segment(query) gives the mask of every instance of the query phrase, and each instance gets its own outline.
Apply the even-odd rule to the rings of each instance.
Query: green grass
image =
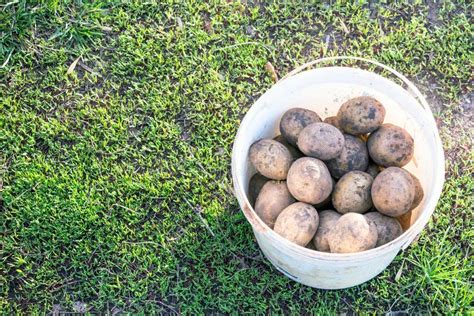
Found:
[[[473,172],[473,113],[470,79],[473,62],[472,28],[469,2],[443,1],[427,5],[421,1],[399,4],[357,2],[349,5],[337,0],[332,4],[284,2],[262,5],[255,1],[162,1],[156,2],[54,1],[18,1],[0,5],[0,94],[1,237],[0,258],[0,310],[4,313],[41,313],[53,311],[127,312],[263,314],[270,313],[319,313],[380,314],[390,312],[460,314],[472,312]],[[323,291],[302,286],[281,275],[263,257],[232,193],[230,174],[230,150],[239,122],[255,99],[274,84],[264,65],[270,61],[281,77],[296,66],[319,57],[346,54],[374,58],[405,73],[423,90],[435,110],[447,156],[447,181],[436,212],[415,246],[400,254],[383,274],[359,287],[338,291]],[[69,67],[79,57],[75,69]]]

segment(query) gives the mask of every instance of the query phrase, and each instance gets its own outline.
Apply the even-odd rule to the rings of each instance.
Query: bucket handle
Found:
[[[314,60],[306,63],[296,68],[290,72],[280,79],[280,82],[314,65],[334,61],[348,60],[359,61],[374,65],[375,65],[388,71],[401,80],[408,86],[407,90],[413,97],[417,98],[422,107],[431,114],[432,114],[431,110],[429,106],[424,97],[415,85],[407,78],[396,70],[377,61],[360,57],[350,56],[336,56],[332,57],[326,57]]]

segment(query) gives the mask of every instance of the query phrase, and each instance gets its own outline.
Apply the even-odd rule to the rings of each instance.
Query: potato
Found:
[[[410,172],[410,174],[415,185],[415,196],[412,204],[409,211],[397,217],[398,221],[399,221],[404,231],[406,231],[411,225],[413,209],[414,209],[420,204],[423,199],[424,195],[424,192],[420,182],[418,178],[412,174]]]
[[[323,122],[331,125],[337,128],[338,130],[343,131],[339,123],[337,116],[331,116],[326,118],[325,118]]]
[[[282,144],[274,140],[266,139],[262,139],[251,145],[249,152],[250,160],[257,170],[260,173],[267,178],[275,180],[285,180],[291,164],[294,160],[289,150]]]
[[[297,200],[310,204],[315,204],[323,202],[331,193],[333,186],[332,180],[326,165],[321,161],[315,158],[304,157],[297,160],[292,164],[288,173],[287,182],[288,188],[291,193]]]
[[[388,123],[382,125],[379,129],[370,135],[367,144],[369,153],[374,162],[382,166],[388,167],[392,166],[401,167],[407,164],[412,159],[414,151],[414,141],[411,135],[403,128]]]
[[[295,160],[303,156],[303,153],[297,148],[288,143],[285,138],[281,135],[279,135],[275,137],[274,140],[277,141],[286,147],[290,152],[294,160]]]
[[[342,215],[333,210],[325,210],[320,212],[319,213],[319,225],[315,235],[313,238],[313,243],[316,250],[320,251],[329,252],[330,250],[328,240],[328,235],[330,231],[335,225],[337,221]]]
[[[316,249],[313,243],[313,242],[310,241],[306,246],[305,248],[316,251]]]
[[[344,134],[344,147],[340,155],[333,159],[327,161],[327,166],[332,176],[337,179],[341,178],[344,174],[350,171],[356,170],[365,171],[368,166],[368,154],[366,146],[366,143],[356,137],[352,136],[353,135]]]
[[[330,249],[332,253],[353,253],[368,250],[374,248],[377,242],[378,235],[377,234],[377,229],[374,223],[366,219],[364,215],[356,213],[347,213],[340,217],[328,234],[328,241]]]
[[[351,99],[342,104],[337,114],[338,121],[342,129],[347,133],[354,135],[364,134],[373,132],[382,125],[385,115],[385,109],[381,103],[372,97],[364,96]]]
[[[369,165],[366,171],[365,172],[369,174],[374,178],[379,174],[382,169],[382,168],[373,162],[369,161]]]
[[[395,217],[399,216],[409,211],[414,200],[415,192],[415,185],[413,179],[407,171],[397,167],[390,167],[380,172],[374,180],[372,185],[371,194],[374,206],[381,213],[388,216]]]
[[[317,230],[319,223],[318,214],[315,208],[308,204],[300,202],[296,202],[285,208],[280,214],[275,222],[274,231],[283,237],[301,246],[305,246],[310,242]]]
[[[329,160],[338,157],[342,151],[344,144],[344,135],[335,127],[326,123],[314,123],[305,127],[299,134],[297,143],[298,147],[305,155],[317,158],[323,160]]]
[[[376,247],[383,245],[395,239],[403,233],[402,227],[398,221],[394,218],[383,215],[378,212],[370,212],[364,215],[368,220],[373,222],[377,229],[378,236],[377,240]]]
[[[413,181],[415,188],[415,194],[413,202],[410,208],[410,210],[414,209],[415,208],[420,204],[423,199],[424,195],[424,191],[418,178],[411,173],[407,171],[410,175]]]
[[[324,208],[332,208],[332,202],[331,195],[328,195],[328,197],[326,199],[319,203],[314,204],[313,206],[318,210]],[[334,188],[336,181],[332,178],[331,177],[332,183],[332,187]]]
[[[331,202],[331,195],[328,195],[328,197],[322,201],[323,202],[313,204],[313,205],[316,209],[320,209],[325,207],[330,206]],[[335,184],[333,182],[333,188]]]
[[[279,214],[288,206],[295,202],[295,200],[288,190],[286,181],[268,181],[262,188],[257,198],[254,209],[257,214],[262,220],[266,224],[272,229]]]
[[[345,174],[336,184],[332,196],[332,202],[334,207],[339,213],[343,214],[351,212],[358,213],[366,213],[373,205],[371,197],[371,189],[373,178],[368,173],[360,171],[352,171]]]
[[[299,133],[300,133],[303,128],[310,124],[322,121],[318,114],[313,111],[301,108],[292,108],[284,113],[281,119],[280,124],[280,132],[290,144],[296,146]]]
[[[249,201],[253,206],[263,186],[269,179],[265,177],[258,173],[255,173],[251,178],[249,182]]]
[[[405,231],[411,226],[411,224],[412,210],[409,211],[395,218],[399,221],[399,222],[404,232]]]

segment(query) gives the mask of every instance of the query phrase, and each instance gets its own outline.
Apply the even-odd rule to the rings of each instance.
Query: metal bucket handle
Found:
[[[377,61],[372,60],[360,57],[350,56],[335,56],[333,57],[326,57],[314,60],[306,63],[296,68],[290,72],[280,79],[280,82],[290,77],[295,75],[304,70],[312,66],[328,62],[335,61],[349,60],[363,62],[370,64],[375,65],[389,72],[404,82],[408,88],[407,91],[409,93],[418,100],[419,104],[423,107],[423,109],[429,113],[431,118],[433,117],[432,112],[427,102],[424,97],[415,85],[407,78],[396,70]],[[418,233],[412,233],[407,239],[407,240],[402,246],[402,250],[405,250],[413,241],[417,237]]]

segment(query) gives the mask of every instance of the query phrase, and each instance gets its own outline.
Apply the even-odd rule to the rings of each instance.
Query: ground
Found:
[[[399,3],[358,1],[352,4],[342,1],[320,2],[290,1],[268,4],[262,1],[130,1],[16,1],[0,4],[0,125],[1,207],[0,288],[0,310],[5,313],[107,312],[114,315],[122,312],[202,314],[336,313],[472,313],[473,165],[473,114],[471,76],[473,67],[472,8],[468,1],[414,1]],[[322,291],[297,284],[279,273],[262,255],[232,192],[230,169],[231,146],[239,123],[253,102],[272,85],[276,75],[281,77],[298,65],[321,56],[352,55],[375,59],[404,73],[426,94],[434,111],[446,152],[446,183],[434,215],[415,245],[400,254],[382,274],[365,284],[347,290]]]

